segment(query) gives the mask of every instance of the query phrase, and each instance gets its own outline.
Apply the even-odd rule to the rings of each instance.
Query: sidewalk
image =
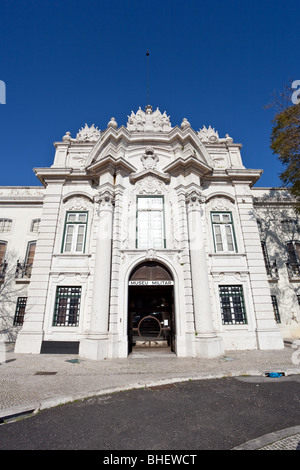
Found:
[[[173,354],[154,351],[135,353],[124,359],[111,359],[103,361],[93,361],[70,355],[38,355],[14,354],[12,345],[8,345],[0,366],[0,422],[10,417],[18,414],[29,413],[87,397],[131,389],[184,381],[245,375],[264,377],[267,372],[281,372],[286,376],[300,374],[299,354],[295,355],[296,349],[291,348],[292,342],[286,342],[285,350],[273,351],[231,351],[222,357],[216,359],[178,358]],[[283,445],[284,449],[295,450],[300,447],[300,427],[282,431],[251,442],[237,448],[256,448],[269,449],[269,444],[276,442],[277,446]],[[283,379],[266,377],[265,380],[274,381]]]

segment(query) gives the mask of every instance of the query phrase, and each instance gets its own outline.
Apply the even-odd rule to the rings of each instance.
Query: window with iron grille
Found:
[[[81,293],[81,287],[68,287],[58,286],[57,288],[53,322],[53,326],[78,326],[79,322],[79,316]]]
[[[274,313],[275,320],[277,323],[281,323],[281,321],[278,306],[277,299],[276,295],[271,295],[271,297]]]
[[[88,212],[67,212],[66,217],[64,236],[62,248],[62,253],[84,253],[85,249],[86,230],[87,224]]]
[[[19,326],[23,325],[25,312],[27,300],[27,297],[18,297],[16,307],[13,325],[15,326]]]
[[[219,286],[219,291],[221,308],[222,322],[224,325],[233,324],[247,324],[247,320],[242,286],[238,285],[232,286]]]
[[[236,252],[236,245],[233,225],[232,216],[231,212],[219,212],[221,213],[212,212],[211,215],[212,224],[214,240],[215,250],[217,253],[220,252],[231,253]]]

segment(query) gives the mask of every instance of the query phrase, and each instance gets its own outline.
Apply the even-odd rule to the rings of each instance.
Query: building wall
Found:
[[[17,269],[18,262],[25,268],[24,264],[29,242],[37,241],[38,235],[38,221],[41,217],[44,187],[0,187],[0,219],[4,219],[11,220],[11,225],[9,229],[0,232],[0,240],[6,242],[6,247],[5,260],[7,265],[4,277],[0,280],[0,299],[1,307],[0,318],[1,324],[0,335],[0,339],[12,341],[16,339],[17,332],[21,327],[13,327],[14,319],[18,297],[27,297],[30,280],[30,269]],[[37,222],[34,227],[32,225],[33,221]]]
[[[278,320],[278,325],[284,337],[290,337],[295,338],[300,336],[300,273],[299,269],[292,272],[287,265],[288,259],[287,243],[300,240],[300,221],[298,216],[293,207],[293,200],[287,190],[278,188],[253,188],[252,192],[254,199],[255,212],[259,228],[260,238],[266,249],[268,279],[271,295],[276,297],[279,317]]]
[[[278,279],[270,279],[265,265],[257,219],[266,220],[270,199],[266,191],[253,187],[261,174],[261,170],[248,170],[243,166],[240,152],[241,144],[235,144],[229,136],[222,138],[211,128],[193,131],[186,119],[179,127],[172,128],[167,115],[149,109],[130,115],[126,129],[123,125],[119,129],[113,119],[102,133],[95,126],[82,128],[74,139],[67,132],[61,143],[56,141],[54,162],[51,167],[34,169],[44,187],[31,190],[27,203],[11,199],[8,207],[6,201],[8,189],[0,188],[0,217],[4,217],[12,209],[20,225],[11,232],[12,244],[22,250],[32,235],[28,231],[30,219],[37,217],[41,218],[33,268],[30,279],[26,281],[27,306],[24,324],[17,337],[15,352],[40,353],[42,344],[52,342],[78,342],[80,355],[93,359],[128,357],[128,283],[133,269],[145,260],[155,260],[170,270],[174,281],[174,291],[176,334],[176,355],[183,357],[215,357],[230,349],[277,349],[283,347],[282,336],[299,336],[299,308],[296,295],[300,286],[295,279],[290,283],[283,266],[279,266],[280,275]],[[136,246],[137,226],[137,196],[164,196],[165,247],[142,249]],[[64,286],[81,287],[79,322],[77,326],[54,326],[53,314],[57,300],[57,289]],[[222,321],[219,289],[223,286],[242,286],[247,321],[240,324],[227,324]],[[72,212],[88,212],[85,239],[84,253],[66,253],[61,249],[66,230],[66,214]],[[212,223],[212,213],[228,213],[232,218],[236,248],[233,252],[217,252]],[[280,311],[284,310],[280,323],[276,323],[270,295],[277,295]],[[274,237],[269,234],[270,256],[274,256],[281,236]],[[293,202],[290,198],[283,208],[291,214]]]

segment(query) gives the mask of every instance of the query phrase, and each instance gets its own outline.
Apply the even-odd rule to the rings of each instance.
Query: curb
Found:
[[[257,370],[247,371],[243,370],[230,373],[209,374],[189,377],[180,377],[169,379],[162,379],[152,382],[134,383],[123,386],[118,386],[111,388],[82,392],[77,393],[73,395],[64,396],[64,395],[42,400],[39,402],[24,405],[18,405],[14,407],[0,410],[0,424],[6,420],[20,417],[23,415],[35,414],[43,410],[52,408],[79,400],[82,400],[103,395],[138,389],[155,387],[170,384],[180,383],[192,381],[218,379],[226,377],[241,377],[245,376],[252,377],[257,377],[271,381],[278,380],[273,378],[266,379],[265,374]],[[300,374],[300,369],[293,369],[284,372],[285,376],[286,377]]]
[[[271,433],[249,441],[239,446],[234,447],[234,448],[230,450],[259,450],[266,446],[268,446],[282,440],[300,433],[300,426],[296,426],[288,428],[275,432]]]

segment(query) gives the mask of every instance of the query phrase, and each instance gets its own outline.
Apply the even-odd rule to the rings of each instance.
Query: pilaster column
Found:
[[[47,188],[45,192],[43,207],[37,243],[28,292],[28,298],[23,326],[18,334],[15,346],[15,353],[39,354],[44,336],[44,325],[49,284],[49,274],[51,267],[59,217],[64,179],[52,181],[47,179]]]
[[[108,354],[108,328],[109,318],[110,296],[111,264],[113,223],[114,201],[113,193],[109,190],[105,190],[94,199],[98,206],[98,214],[99,218],[97,236],[94,272],[92,307],[90,329],[87,337],[81,341],[79,354],[85,358],[100,360],[106,358]]]
[[[201,217],[201,205],[205,201],[200,191],[193,189],[186,194],[187,217],[188,223],[190,258],[191,269],[195,325],[196,335],[196,354],[201,357],[217,357],[223,353],[222,339],[216,336],[216,333],[213,327],[211,305],[211,300],[208,273],[208,269],[204,243],[203,229]]]

